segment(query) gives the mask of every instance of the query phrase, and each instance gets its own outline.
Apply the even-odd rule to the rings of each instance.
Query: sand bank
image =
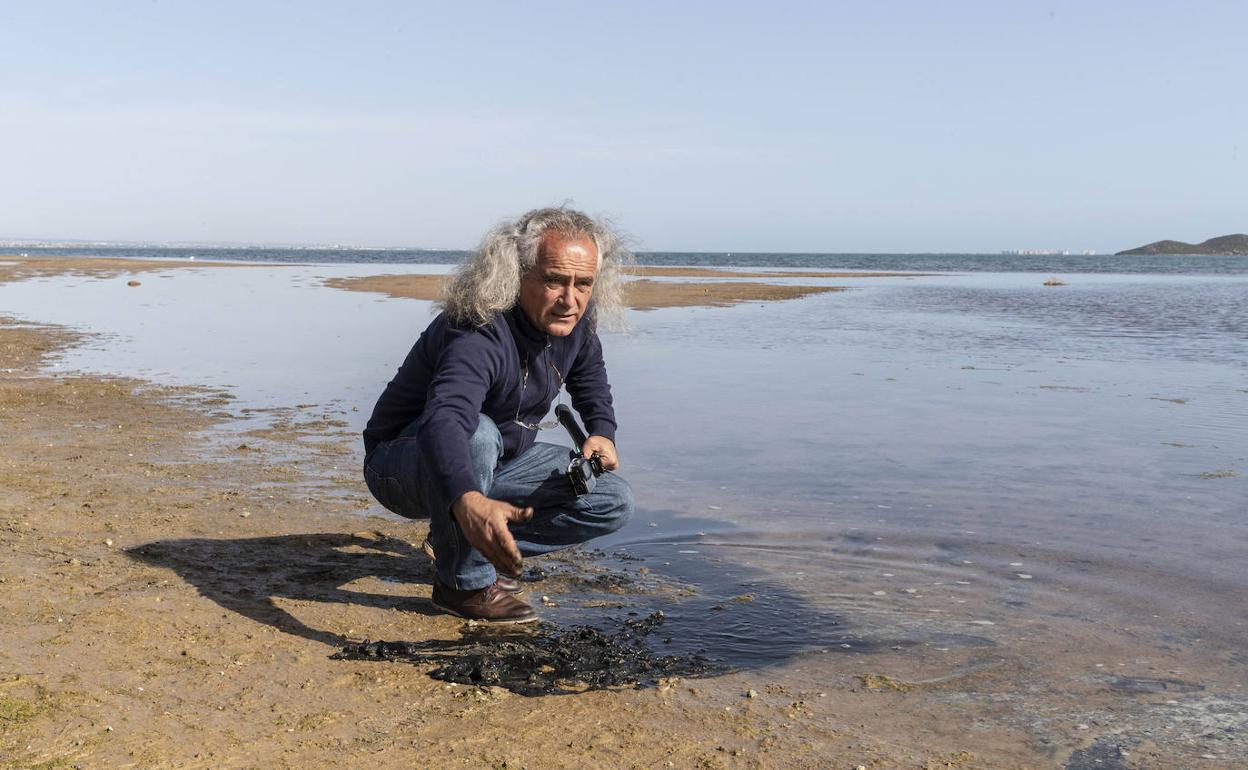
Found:
[[[85,257],[26,257],[0,254],[0,282],[5,282],[43,276],[70,275],[99,278],[113,277],[176,268],[203,268],[246,267],[250,266],[232,263],[194,260],[155,260]]]
[[[669,307],[723,306],[752,301],[783,301],[826,292],[841,291],[845,287],[784,285],[739,280],[719,282],[661,282],[646,280],[651,277],[676,278],[824,278],[899,277],[910,274],[890,273],[744,271],[740,272],[706,268],[675,268],[637,267],[631,272],[639,278],[630,282],[627,299],[629,306],[635,309],[646,310]],[[174,268],[208,268],[251,267],[255,265],[205,261],[120,259],[84,257],[25,257],[0,255],[0,281],[20,280],[31,277],[69,274],[95,278],[115,277]],[[325,285],[340,289],[380,293],[391,297],[427,300],[437,299],[445,277],[440,275],[398,274],[326,279]]]
[[[780,301],[801,298],[809,295],[843,290],[843,287],[782,285],[749,281],[697,282],[661,282],[639,278],[629,281],[625,299],[631,309],[646,310],[669,307],[723,306],[750,301]],[[341,289],[381,293],[391,297],[427,300],[437,300],[445,277],[432,275],[380,275],[363,277],[327,279],[324,284]],[[697,277],[731,275],[726,271],[705,270],[697,272]],[[670,275],[694,277],[694,273],[671,273]],[[669,275],[660,270],[650,275]]]

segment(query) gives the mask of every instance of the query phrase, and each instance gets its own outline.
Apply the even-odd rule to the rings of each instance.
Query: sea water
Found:
[[[780,269],[936,272],[1013,272],[1155,274],[1248,274],[1248,256],[1068,254],[901,253],[893,254],[869,253],[668,252],[642,251],[637,253],[638,264],[657,266],[741,267]],[[253,262],[318,264],[455,265],[468,253],[461,250],[396,248],[208,246],[84,245],[51,246],[27,245],[0,246],[0,253],[26,254],[32,257],[80,256],[184,260],[215,260]]]

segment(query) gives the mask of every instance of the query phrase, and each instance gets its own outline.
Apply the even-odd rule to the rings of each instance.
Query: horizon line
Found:
[[[418,246],[337,244],[288,242],[174,241],[79,239],[11,238],[0,237],[0,249],[17,248],[120,248],[131,247],[154,248],[195,248],[212,250],[247,249],[342,251],[411,251],[471,253],[474,249],[440,246]],[[1042,247],[1026,247],[986,251],[968,250],[915,250],[905,251],[889,250],[877,251],[861,250],[841,251],[801,250],[797,251],[700,249],[666,249],[650,248],[636,250],[635,254],[683,254],[730,255],[737,254],[801,255],[965,255],[1063,256],[1067,256],[1110,255],[1116,253],[1091,249],[1065,249]],[[1017,253],[1033,251],[1053,253]]]

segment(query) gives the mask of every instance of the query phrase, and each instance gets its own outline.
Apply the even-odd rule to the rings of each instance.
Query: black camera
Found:
[[[602,467],[600,459],[596,454],[584,459],[578,452],[573,451],[567,472],[568,477],[573,487],[574,492],[578,497],[587,494],[592,490],[597,477],[605,472]]]
[[[573,440],[575,447],[570,453],[570,459],[567,474],[577,497],[587,494],[594,488],[597,477],[605,473],[601,459],[596,453],[587,458],[582,456],[582,449],[587,437],[569,408],[563,404],[556,406],[555,413],[557,418],[567,431]]]

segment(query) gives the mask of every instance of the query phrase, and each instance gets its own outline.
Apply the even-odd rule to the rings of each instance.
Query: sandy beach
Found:
[[[1248,3],[876,4],[422,4],[368,3],[8,3],[3,12],[0,217],[0,770],[1248,770],[1248,228],[1244,199]],[[443,535],[444,498],[514,585]]]
[[[336,408],[297,401],[264,410],[239,407],[230,391],[217,387],[172,387],[130,377],[65,373],[55,366],[68,349],[91,342],[91,332],[5,320],[0,329],[0,433],[6,446],[0,471],[0,625],[0,768],[186,767],[799,768],[1126,769],[1228,766],[1202,757],[1194,732],[1236,725],[1238,681],[1217,690],[1215,664],[1184,649],[1140,641],[1148,632],[1110,623],[1090,637],[1077,625],[1085,611],[1065,594],[1020,594],[1014,575],[1006,595],[1032,613],[996,636],[1004,621],[976,621],[962,634],[859,644],[850,636],[766,666],[736,666],[694,677],[642,677],[636,684],[591,691],[567,681],[564,694],[531,697],[504,686],[449,683],[432,677],[429,663],[334,659],[345,646],[370,640],[443,642],[451,657],[470,628],[428,605],[432,565],[419,551],[425,525],[387,515],[369,499],[358,473],[359,437]],[[653,578],[660,563],[590,553],[541,562],[526,590],[538,604],[649,615],[660,602],[688,602],[702,590],[695,583]],[[717,281],[668,284],[637,307],[689,306],[802,297],[828,288],[755,283],[719,280],[718,271],[664,271],[640,279],[690,277]],[[185,270],[236,270],[241,282],[249,266],[113,261],[3,259],[0,282],[74,274],[90,282],[125,282]],[[436,288],[436,276],[325,278],[327,285],[407,297]],[[763,602],[746,593],[706,609],[693,621],[710,629]],[[905,603],[956,586],[945,586],[889,591]],[[847,542],[865,554],[871,547],[861,534]],[[1023,558],[1001,544],[1000,559]],[[684,505],[678,489],[663,502]],[[871,595],[849,575],[849,589]]]
[[[37,376],[37,365],[73,338],[62,331],[6,326],[0,331],[3,377],[5,555],[0,573],[0,605],[6,631],[0,685],[0,754],[6,767],[325,767],[346,765],[563,767],[694,765],[750,744],[746,737],[780,731],[771,754],[800,756],[808,738],[786,738],[787,703],[741,709],[735,687],[676,683],[655,689],[533,700],[500,689],[445,686],[411,665],[332,661],[328,656],[348,641],[369,638],[455,638],[461,624],[426,604],[431,569],[416,547],[423,527],[359,515],[361,485],[339,474],[336,495],[323,493],[327,460],[353,452],[354,436],[341,436],[333,449],[310,452],[297,439],[308,427],[295,421],[229,448],[213,431],[215,411],[228,401],[218,394],[157,389],[126,379]],[[312,428],[320,435],[334,426],[311,416]]]
[[[365,763],[386,767],[825,767],[829,757],[855,757],[872,768],[901,755],[909,762],[958,753],[955,741],[944,754],[911,753],[866,737],[830,713],[846,707],[844,698],[770,682],[764,675],[664,682],[568,697],[526,698],[502,688],[444,684],[414,665],[330,660],[346,643],[371,639],[457,639],[462,622],[434,611],[426,601],[432,568],[418,549],[425,525],[360,514],[370,504],[354,471],[355,436],[330,419],[297,410],[278,416],[277,426],[238,437],[220,427],[229,410],[229,395],[208,390],[163,388],[127,378],[48,375],[41,367],[82,336],[60,329],[8,323],[0,328],[0,423],[6,448],[3,472],[5,553],[0,559],[0,612],[5,630],[0,660],[0,762],[5,767],[351,767]],[[68,272],[98,279],[118,279],[155,270],[205,265],[33,259],[4,267],[5,281]],[[530,594],[552,590],[538,582]],[[328,443],[301,440],[329,435]]]

